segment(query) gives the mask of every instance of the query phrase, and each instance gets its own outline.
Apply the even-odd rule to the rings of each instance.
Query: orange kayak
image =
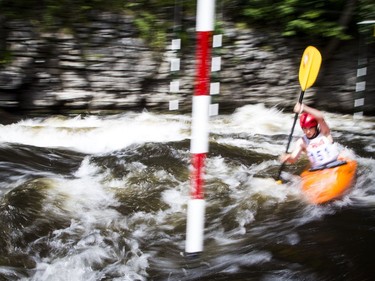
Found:
[[[357,166],[357,162],[353,160],[348,159],[344,159],[339,165],[327,168],[320,169],[311,171],[306,170],[301,174],[302,180],[302,189],[308,200],[310,202],[314,204],[319,204],[327,202],[342,196],[354,184]]]

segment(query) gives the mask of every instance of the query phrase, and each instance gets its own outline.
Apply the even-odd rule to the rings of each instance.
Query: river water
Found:
[[[187,202],[189,198],[190,136],[190,114],[160,114],[148,112],[98,116],[54,116],[25,119],[16,123],[0,126],[0,280],[192,280],[373,280],[375,273],[373,262],[375,255],[375,166],[374,118],[352,119],[353,116],[325,113],[335,138],[346,151],[359,162],[356,184],[344,197],[325,205],[311,205],[304,198],[299,188],[299,174],[307,163],[304,159],[296,165],[286,167],[283,173],[285,184],[276,184],[275,180],[280,164],[276,159],[285,149],[294,114],[279,111],[259,104],[243,106],[231,114],[212,117],[210,121],[210,151],[206,162],[205,185],[206,209],[204,251],[196,258],[184,257]],[[302,133],[296,125],[295,137]]]

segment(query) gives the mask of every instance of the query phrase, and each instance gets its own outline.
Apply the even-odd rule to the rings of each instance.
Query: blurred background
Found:
[[[374,63],[375,57],[374,38],[375,4],[373,0],[216,0],[215,44],[212,49],[215,66],[211,73],[211,103],[219,105],[219,115],[210,117],[209,153],[205,165],[205,187],[206,205],[204,251],[198,259],[185,258],[186,203],[190,196],[191,140],[191,102],[194,89],[196,61],[196,1],[170,0],[127,1],[113,0],[0,0],[0,280],[70,281],[124,280],[128,281],[193,280],[205,281],[302,280],[342,281],[373,280],[375,248],[375,126]],[[280,168],[279,155],[285,151],[294,115],[291,110],[299,95],[298,69],[303,51],[310,44],[321,50],[323,60],[318,79],[306,93],[304,102],[323,110],[336,142],[358,162],[356,183],[343,197],[323,205],[309,205],[301,191],[299,174],[306,168],[307,158],[285,168],[282,174],[286,184],[277,184],[275,178]],[[295,136],[301,136],[302,130],[296,125]]]
[[[195,23],[196,1],[172,0],[135,1],[105,0],[54,1],[14,0],[0,0],[0,106],[2,110],[17,112],[46,112],[57,113],[77,111],[120,110],[148,107],[167,111],[170,100],[179,100],[179,110],[190,111],[192,90],[194,86],[195,60]],[[222,34],[222,46],[214,49],[212,55],[221,57],[221,70],[212,74],[212,81],[220,82],[220,91],[212,100],[221,104],[220,111],[231,110],[239,105],[262,102],[269,106],[290,107],[299,89],[297,75],[300,57],[305,47],[313,45],[319,48],[323,56],[321,73],[315,86],[306,97],[306,102],[327,110],[348,113],[374,114],[374,33],[375,5],[371,0],[296,1],[218,0],[216,4],[216,25],[214,34]],[[171,49],[172,39],[181,39],[181,49]],[[179,68],[171,71],[170,61],[179,58]],[[177,79],[179,83],[178,89],[173,91],[169,89],[170,82]]]

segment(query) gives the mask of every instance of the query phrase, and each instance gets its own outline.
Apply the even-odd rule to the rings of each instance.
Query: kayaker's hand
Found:
[[[283,154],[279,157],[279,161],[282,163],[285,163],[290,161],[291,155],[292,154]]]
[[[294,113],[302,113],[304,108],[304,105],[298,102],[297,102],[295,106],[294,107]]]

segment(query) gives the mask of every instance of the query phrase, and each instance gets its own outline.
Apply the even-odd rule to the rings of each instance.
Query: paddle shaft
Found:
[[[322,59],[320,52],[316,48],[312,46],[308,46],[305,50],[302,57],[299,72],[299,81],[301,88],[301,92],[299,98],[299,103],[302,104],[303,99],[305,90],[312,86],[316,79],[318,75]],[[294,129],[299,115],[298,111],[295,115],[293,124],[290,135],[289,134],[288,142],[285,153],[288,153],[289,148],[293,135]],[[277,180],[280,184],[282,182],[280,178],[282,170],[285,164],[285,160],[281,166],[278,173]]]
[[[288,142],[287,144],[285,153],[289,153],[288,152],[293,135],[294,129],[298,118],[299,112],[295,113],[294,120],[292,127],[291,132],[288,138]],[[280,167],[277,178],[277,180],[280,180],[281,173],[285,164],[285,162],[284,161]],[[299,103],[302,104],[303,99],[305,91],[303,90],[302,90],[299,97]]]

